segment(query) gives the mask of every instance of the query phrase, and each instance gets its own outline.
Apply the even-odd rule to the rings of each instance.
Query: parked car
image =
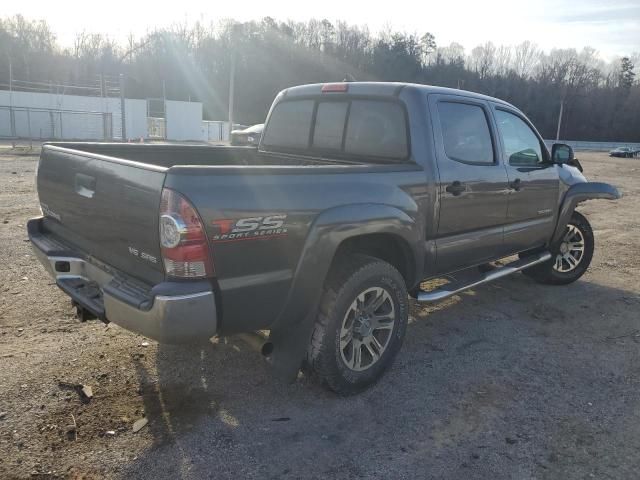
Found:
[[[609,152],[609,156],[616,157],[620,157],[629,158],[633,157],[638,154],[640,150],[629,148],[631,147],[617,147]]]
[[[254,146],[258,146],[261,138],[264,127],[264,124],[258,124],[241,130],[232,130],[230,137],[231,145],[240,146],[247,145]]]
[[[374,383],[389,367],[403,342],[408,322],[408,294],[420,302],[436,302],[475,286],[521,271],[543,284],[562,285],[577,281],[588,269],[594,250],[594,230],[575,206],[587,199],[618,199],[618,190],[607,184],[589,181],[571,164],[574,151],[567,145],[555,144],[549,153],[540,135],[522,112],[504,101],[466,91],[397,83],[343,83],[292,87],[279,94],[272,105],[259,148],[214,146],[87,143],[54,143],[43,145],[36,182],[43,215],[28,222],[28,234],[38,258],[84,317],[95,316],[164,343],[205,342],[212,336],[264,330],[271,331],[262,348],[280,377],[295,379],[301,366],[336,392],[349,395]],[[445,276],[456,280],[428,291],[419,289],[423,280]],[[492,269],[478,267],[516,254],[520,257]]]

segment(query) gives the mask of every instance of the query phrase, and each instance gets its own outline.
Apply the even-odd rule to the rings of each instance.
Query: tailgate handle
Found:
[[[84,197],[89,198],[93,198],[95,191],[96,181],[95,177],[79,173],[75,174],[75,189],[76,193]]]

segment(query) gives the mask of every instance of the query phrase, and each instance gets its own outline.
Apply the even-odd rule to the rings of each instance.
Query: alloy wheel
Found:
[[[576,269],[580,264],[584,256],[585,246],[584,236],[580,230],[575,225],[569,224],[566,232],[559,247],[559,251],[555,257],[554,270],[561,273],[567,273]]]
[[[340,353],[343,361],[348,368],[355,371],[362,371],[371,367],[379,361],[390,342],[396,320],[394,303],[390,294],[387,290],[381,287],[373,287],[365,290],[356,297],[347,310],[343,320],[340,332]]]

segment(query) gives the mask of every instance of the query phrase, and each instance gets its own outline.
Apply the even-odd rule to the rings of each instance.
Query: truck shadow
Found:
[[[575,404],[585,398],[604,403],[621,417],[640,405],[640,394],[629,384],[610,382],[609,370],[623,377],[632,367],[623,354],[637,354],[640,328],[633,316],[640,306],[639,294],[582,281],[568,287],[543,287],[522,276],[514,276],[433,306],[412,305],[412,318],[403,349],[390,372],[374,387],[358,396],[340,399],[302,376],[291,386],[274,380],[260,355],[240,340],[197,347],[159,345],[155,373],[138,364],[138,373],[143,390],[144,405],[155,444],[123,469],[123,478],[351,478],[387,472],[392,476],[415,476],[433,469],[443,478],[475,477],[552,476],[567,466],[554,454],[576,434],[562,426],[562,418],[575,418]],[[598,460],[581,447],[571,453],[573,460],[595,465]],[[581,427],[584,435],[597,435],[603,427],[585,420]],[[607,440],[613,449],[617,441],[615,435]],[[492,461],[474,462],[477,455]],[[512,461],[513,456],[522,456],[520,463]]]

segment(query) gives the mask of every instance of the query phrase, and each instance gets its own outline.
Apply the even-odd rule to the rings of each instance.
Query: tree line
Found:
[[[226,20],[210,25],[199,23],[159,29],[140,38],[130,35],[126,42],[117,42],[104,35],[86,32],[77,35],[72,46],[63,48],[57,43],[55,34],[46,22],[16,17],[0,19],[0,84],[8,84],[10,64],[13,78],[34,81],[48,81],[75,84],[95,83],[101,75],[111,78],[124,73],[126,97],[138,98],[165,97],[171,99],[203,102],[205,119],[227,119],[230,65],[235,57],[236,70],[235,121],[247,124],[263,122],[271,102],[278,91],[293,85],[341,80],[347,77],[364,80],[412,82],[464,89],[500,98],[512,103],[528,115],[546,138],[555,138],[559,111],[563,105],[562,139],[576,140],[640,142],[640,83],[634,72],[634,64],[640,63],[640,54],[636,53],[608,63],[603,61],[593,48],[540,50],[533,42],[525,41],[515,46],[498,46],[488,42],[467,52],[457,42],[441,47],[432,33],[412,34],[389,29],[373,35],[366,27],[353,26],[341,21],[311,20],[307,22],[279,21],[269,17],[245,23]]]

